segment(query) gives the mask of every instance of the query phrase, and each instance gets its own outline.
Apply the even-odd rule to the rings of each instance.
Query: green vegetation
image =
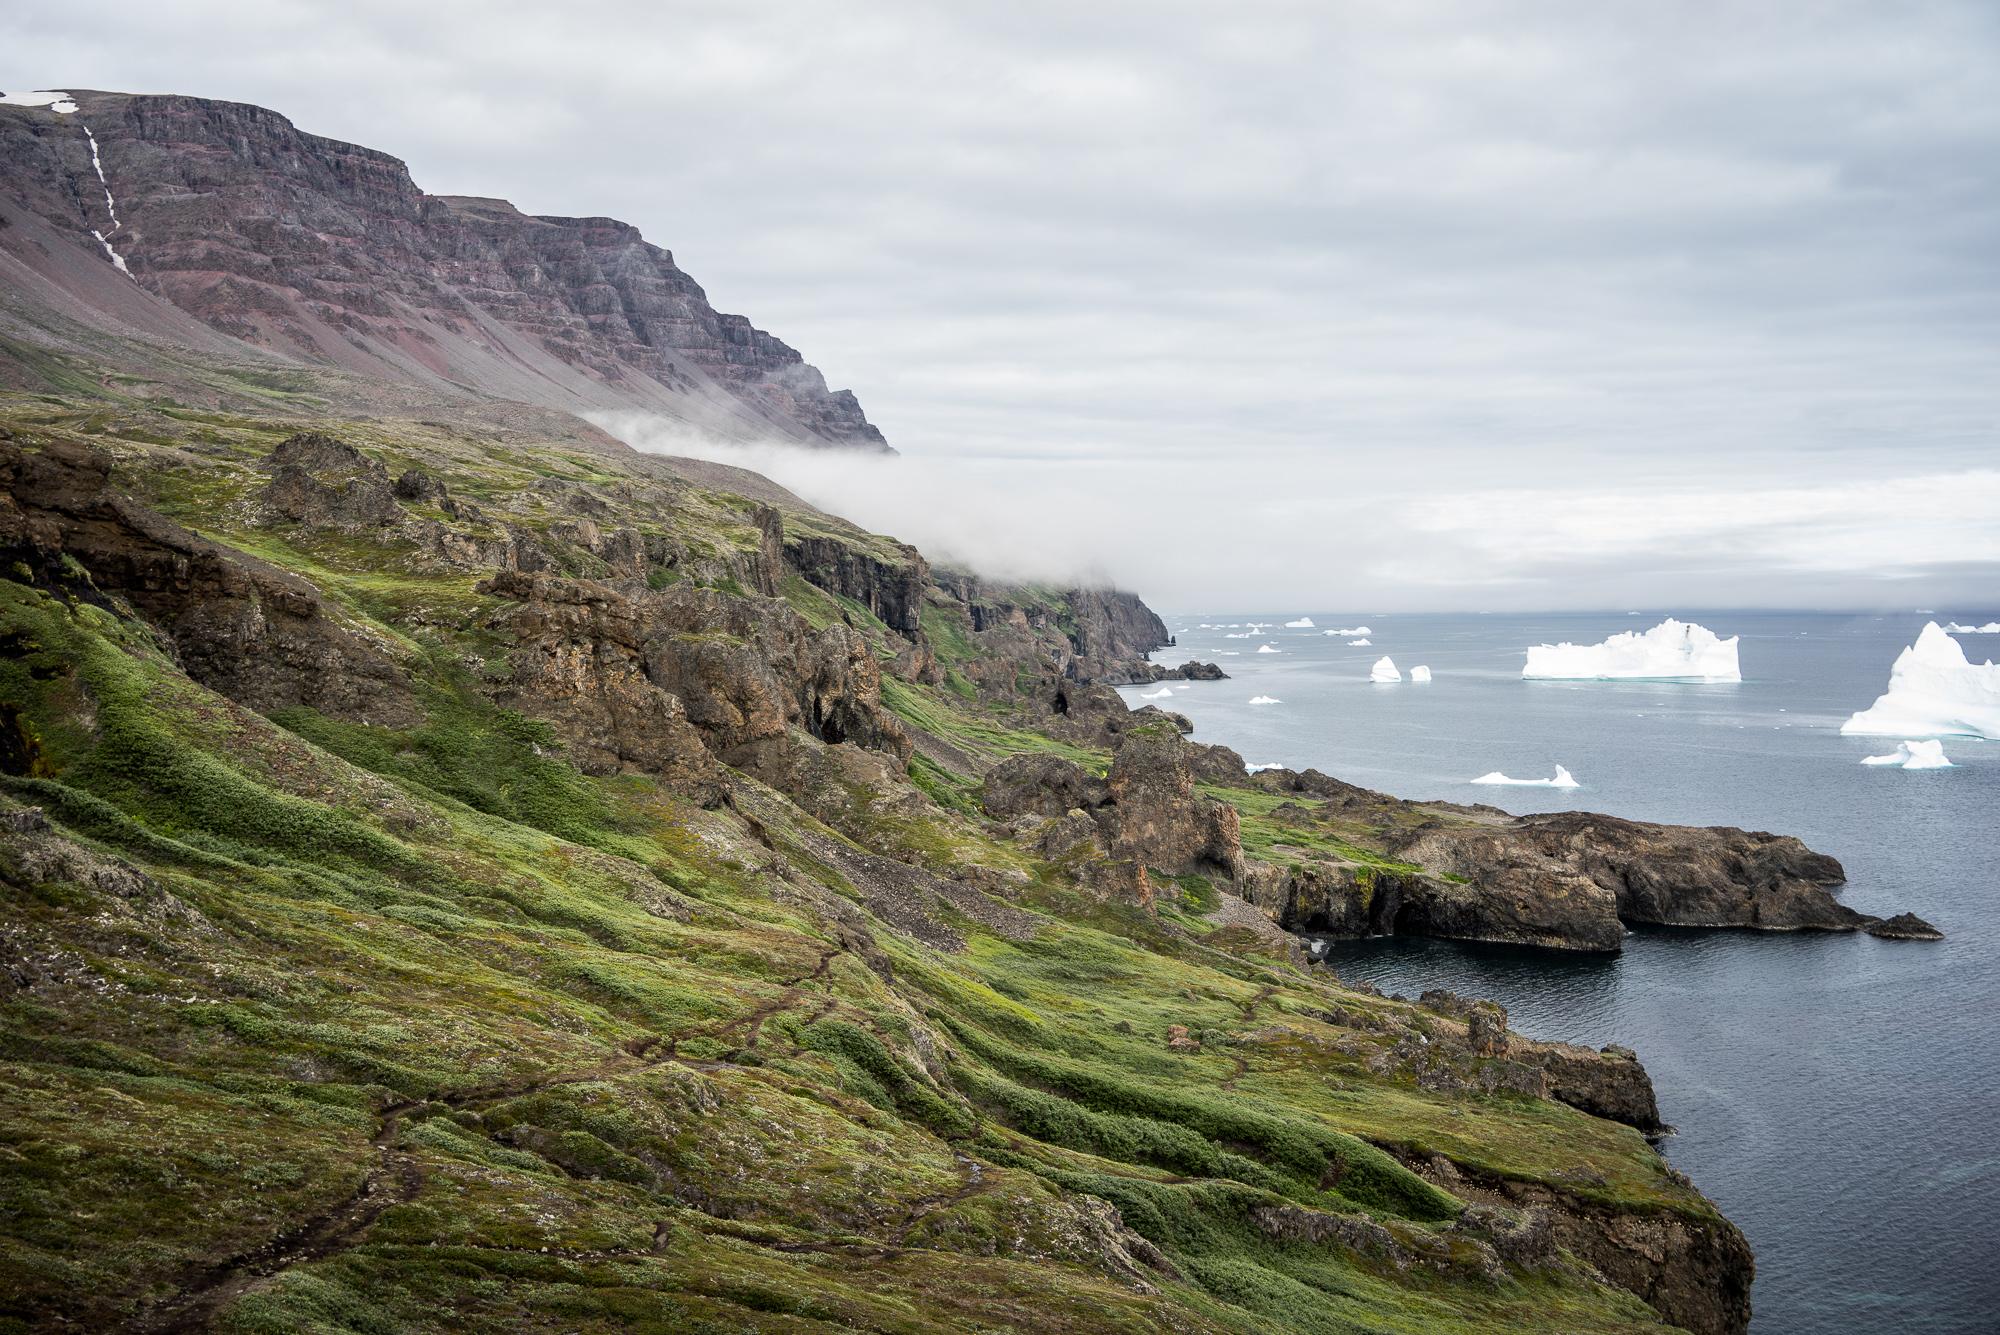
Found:
[[[196,684],[151,629],[120,613],[0,577],[0,757],[0,885],[7,927],[0,999],[0,1330],[111,1327],[145,1313],[213,1318],[220,1331],[560,1330],[1657,1331],[1644,1305],[1573,1266],[1481,1271],[1458,1201],[1405,1166],[1444,1154],[1473,1172],[1556,1189],[1620,1211],[1715,1217],[1633,1131],[1540,1099],[1425,1091],[1392,1051],[1410,1011],[1228,943],[1208,922],[1221,892],[1199,876],[1161,883],[1158,913],[1094,897],[977,820],[976,779],[919,753],[893,790],[831,779],[796,806],[744,776],[735,804],[703,810],[645,774],[583,775],[545,724],[493,705],[485,669],[509,652],[472,577],[407,543],[260,523],[255,461],[290,430],[313,381],[279,374],[240,387],[278,400],[269,417],[166,407],[91,418],[92,403],[10,399],[5,420],[85,434],[126,462],[129,489],[198,531],[301,575],[396,661],[422,718],[400,728],[295,707],[262,717]],[[630,482],[641,499],[597,524],[631,526],[671,551],[644,579],[735,586],[743,506],[686,484],[623,477],[602,454],[467,440],[443,428],[373,422],[338,426],[391,466],[445,467],[452,494],[496,513],[558,521],[544,482]],[[1046,751],[1103,773],[1108,756],[1050,738],[972,700],[964,675],[942,688],[885,679],[882,699],[897,716],[976,761]],[[1248,847],[1370,857],[1332,834],[1285,824],[1268,794],[1232,789]],[[1366,1248],[1282,1237],[1256,1221],[1278,1207],[1336,1216],[1390,1242]],[[863,608],[788,577],[780,594],[812,624],[845,617],[872,640],[888,634]],[[929,608],[923,621],[941,664],[976,666],[977,642]],[[909,875],[863,885],[870,854]],[[804,531],[862,541],[822,516]]]

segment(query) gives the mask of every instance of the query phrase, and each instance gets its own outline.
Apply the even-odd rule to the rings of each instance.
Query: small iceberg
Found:
[[[1510,777],[1499,771],[1491,772],[1468,781],[1473,784],[1488,785],[1527,786],[1569,789],[1581,787],[1579,783],[1565,767],[1557,764],[1554,777],[1545,779],[1519,779]]]
[[[1945,756],[1941,742],[1936,740],[1901,741],[1894,752],[1884,755],[1866,757],[1859,763],[1870,766],[1892,766],[1907,770],[1937,769],[1953,767],[1952,762]]]
[[[1236,639],[1253,638],[1251,632],[1231,632],[1225,634],[1224,638]]]
[[[1902,650],[1892,666],[1888,689],[1871,707],[1853,715],[1841,727],[1842,734],[1914,736],[1966,735],[2000,740],[2000,667],[1993,663],[1975,664],[1968,660],[1962,646],[1933,621],[1927,624],[1914,644]]]
[[[1741,682],[1737,636],[1722,640],[1706,627],[1669,618],[1645,633],[1623,632],[1596,644],[1545,644],[1529,648],[1522,676],[1531,679],[1600,680],[1625,679],[1713,682]]]
[[[1163,685],[1156,691],[1140,693],[1139,699],[1163,699],[1170,698],[1173,692],[1171,687]]]
[[[1280,699],[1264,695],[1259,695],[1249,700],[1249,704],[1255,706],[1263,706],[1274,705],[1283,703]]]
[[[1348,628],[1329,629],[1322,631],[1323,635],[1331,637],[1347,637],[1366,636],[1372,634],[1372,630],[1366,625]]]
[[[1990,622],[1979,626],[1967,625],[1951,622],[1944,626],[1945,631],[1952,634],[2000,634],[2000,622]]]
[[[1369,647],[1372,643],[1370,639],[1366,637],[1346,641],[1349,647]]]
[[[1259,647],[1257,651],[1260,654],[1274,654],[1283,652],[1272,644],[1264,644]]]
[[[1394,683],[1403,681],[1402,675],[1390,656],[1382,656],[1371,668],[1370,681],[1377,683]]]
[[[1284,768],[1281,764],[1273,763],[1265,764],[1251,763],[1245,765],[1246,773],[1253,774],[1265,771]]]
[[[1315,623],[1309,616],[1304,616],[1295,620],[1284,622],[1285,628],[1294,629],[1308,629],[1313,628]]]
[[[1425,665],[1416,665],[1410,671],[1409,678],[1412,683],[1429,683],[1432,679],[1431,670]]]

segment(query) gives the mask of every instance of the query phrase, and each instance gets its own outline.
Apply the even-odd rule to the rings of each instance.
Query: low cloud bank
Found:
[[[638,449],[729,464],[762,473],[821,508],[915,544],[933,559],[1004,578],[1114,583],[1163,606],[1376,606],[1409,610],[1582,608],[1621,605],[1886,607],[1981,602],[2000,573],[2000,471],[1984,469],[1806,482],[1770,478],[1706,479],[1699,487],[1642,472],[1593,476],[1589,486],[1519,486],[1471,473],[1446,490],[1412,483],[1420,460],[1349,459],[1326,451],[1246,467],[1219,444],[1215,460],[925,455],[917,445],[898,458],[720,441],[671,420],[642,414],[599,414],[593,422]]]

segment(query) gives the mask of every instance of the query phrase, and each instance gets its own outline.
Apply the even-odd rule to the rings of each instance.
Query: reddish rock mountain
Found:
[[[151,326],[135,294],[107,281],[122,265],[139,287],[229,337],[286,358],[450,393],[515,400],[572,411],[644,409],[726,437],[777,437],[815,446],[888,450],[850,390],[829,390],[821,374],[790,347],[740,316],[716,312],[699,285],[631,225],[605,218],[531,217],[500,200],[425,195],[399,159],[301,131],[282,115],[253,106],[188,97],[76,92],[76,112],[0,105],[0,249],[19,282],[85,325]]]

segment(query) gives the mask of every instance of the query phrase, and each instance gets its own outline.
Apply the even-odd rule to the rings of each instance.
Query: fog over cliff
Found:
[[[2000,569],[2000,246],[2000,11],[1985,3],[1585,4],[928,6],[884,0],[846,6],[611,3],[400,6],[308,0],[276,7],[85,0],[0,15],[0,87],[101,87],[239,98],[280,108],[306,128],[398,152],[430,190],[508,196],[530,212],[616,215],[677,252],[723,307],[749,312],[858,394],[904,463],[765,459],[780,479],[863,522],[1025,574],[1107,572],[1163,603],[1478,607],[1748,603],[1942,607],[1992,602]]]

